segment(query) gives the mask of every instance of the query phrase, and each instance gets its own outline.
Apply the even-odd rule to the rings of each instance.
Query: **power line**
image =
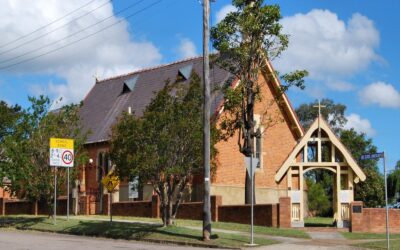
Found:
[[[38,40],[56,31],[81,18],[86,16],[100,8],[103,7],[110,2],[111,2],[111,0],[107,0],[106,2],[92,10],[78,17],[73,19],[66,23],[61,26],[58,27],[45,33],[42,35],[27,41],[23,43],[13,47],[7,50],[0,52],[0,55],[2,55],[19,48]]]
[[[80,34],[80,33],[104,22],[107,20],[132,8],[144,1],[145,0],[139,0],[139,1],[135,3],[130,5],[127,7],[120,10],[114,14],[107,17],[95,23],[77,31],[62,38],[53,42],[47,44],[43,46],[36,49],[31,50],[14,57],[3,60],[0,61],[0,65],[8,62],[13,61],[24,56],[29,55],[38,51],[40,51],[46,48],[56,44],[66,39],[74,36]],[[3,54],[1,53],[0,53],[1,56]],[[36,40],[38,39],[33,39]]]
[[[90,1],[78,8],[57,19],[49,23],[34,30],[27,34],[23,35],[16,39],[8,42],[4,44],[0,45],[0,48],[6,47],[8,45],[18,41],[35,33],[38,31],[39,31],[67,17],[85,7],[97,0],[92,0]]]
[[[0,67],[0,70],[7,69],[17,65],[25,63],[47,55],[55,52],[70,46],[79,42],[95,35],[122,22],[126,19],[132,18],[134,16],[162,2],[164,0],[159,0],[155,2],[125,17],[125,19],[121,19],[95,32],[84,37],[79,39],[60,47],[41,54],[21,61],[17,62],[13,64],[2,67]]]

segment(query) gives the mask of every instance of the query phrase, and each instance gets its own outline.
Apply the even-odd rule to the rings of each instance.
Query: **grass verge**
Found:
[[[306,239],[310,238],[308,234],[302,230],[292,229],[277,228],[261,226],[254,226],[254,232],[257,234],[264,235],[285,237],[302,238]],[[244,224],[233,223],[223,222],[212,222],[212,229],[220,229],[236,231],[243,232],[250,232],[250,225]],[[139,221],[157,223],[161,223],[160,219],[153,218],[131,217],[117,216],[113,216],[114,219],[120,220],[135,221]],[[194,220],[188,220],[176,219],[176,225],[180,227],[202,227],[202,221]],[[89,218],[108,219],[108,216],[94,215],[82,217],[78,216],[77,218]]]
[[[306,227],[332,227],[333,225],[333,218],[329,217],[307,217],[309,218],[305,218],[304,221]]]
[[[157,224],[132,223],[116,222],[110,223],[106,221],[93,221],[74,219],[67,220],[63,218],[57,218],[57,225],[53,224],[53,220],[46,217],[20,216],[6,216],[1,219],[0,226],[4,228],[15,228],[21,230],[29,230],[49,232],[77,235],[92,236],[119,239],[146,241],[153,241],[171,243],[214,247],[237,248],[242,247],[249,242],[249,238],[245,236],[220,233],[212,235],[212,241],[206,243],[202,241],[202,232],[198,230],[193,230],[177,226],[168,227],[164,228]],[[261,238],[255,238],[255,242],[260,245],[268,245],[278,243],[277,241]]]
[[[353,240],[372,239],[386,239],[386,233],[369,233],[345,232],[341,232],[342,235],[347,239]],[[390,239],[400,239],[400,234],[390,234]]]
[[[378,249],[387,249],[387,244],[386,240],[380,240],[378,241],[364,243],[353,245],[355,246],[363,248]],[[390,240],[390,249],[400,249],[400,239],[392,239],[394,240]]]

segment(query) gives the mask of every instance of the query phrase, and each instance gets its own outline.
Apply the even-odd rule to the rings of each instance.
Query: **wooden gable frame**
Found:
[[[314,132],[320,128],[322,130],[326,132],[332,145],[336,147],[343,156],[345,161],[350,168],[354,171],[359,180],[363,181],[367,178],[365,174],[353,158],[349,152],[332,130],[325,120],[319,117],[312,124],[307,132],[293,150],[285,161],[281,167],[277,172],[275,176],[275,181],[278,182],[282,179],[287,172],[291,166],[295,165],[296,160],[296,156],[301,152],[310,140]],[[330,165],[333,163],[323,163],[317,162],[307,163],[303,163],[315,167],[319,166],[324,167],[323,165]]]

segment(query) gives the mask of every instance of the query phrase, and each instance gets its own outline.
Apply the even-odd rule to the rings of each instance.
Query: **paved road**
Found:
[[[61,250],[78,250],[82,249],[87,250],[111,250],[116,249],[120,250],[127,249],[154,250],[168,250],[173,248],[178,250],[189,249],[189,247],[179,246],[165,245],[146,243],[131,241],[116,240],[99,238],[94,238],[75,236],[36,232],[24,231],[16,231],[0,230],[0,249],[5,250],[41,250],[52,249]],[[194,248],[198,249],[210,250],[210,248]]]

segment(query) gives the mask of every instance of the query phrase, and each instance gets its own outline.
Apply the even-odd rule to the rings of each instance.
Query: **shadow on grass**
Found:
[[[0,227],[10,227],[22,230],[33,230],[85,236],[103,237],[115,239],[136,240],[148,240],[171,241],[175,241],[200,244],[204,243],[202,240],[202,235],[201,231],[193,230],[175,226],[165,227],[155,224],[137,223],[115,222],[111,223],[106,221],[86,221],[58,219],[56,225],[54,225],[52,219],[45,217],[30,217],[8,216],[0,219]],[[227,236],[221,237],[214,233],[211,237],[214,240],[220,241],[220,243],[228,241],[231,242],[246,243],[246,240],[242,239],[242,237]],[[213,245],[218,243],[214,241]]]
[[[2,217],[0,220],[0,227],[5,227],[3,228],[10,227],[14,227],[24,229],[28,229],[33,226],[39,223],[45,223],[46,219],[45,217],[31,217],[33,218],[25,217],[12,216],[10,217]]]

